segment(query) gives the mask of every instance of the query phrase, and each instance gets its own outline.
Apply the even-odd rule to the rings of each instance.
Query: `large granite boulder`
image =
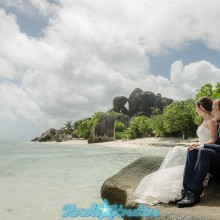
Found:
[[[121,112],[125,115],[129,115],[129,111],[124,105],[121,110]]]
[[[155,103],[159,97],[160,98],[163,96],[159,93],[155,95],[155,101],[154,99]]]
[[[154,106],[160,110],[161,111],[168,105],[172,103],[174,101],[171,99],[169,99],[165,97],[158,97],[155,102],[154,105]]]
[[[113,116],[105,115],[100,119],[100,122],[95,126],[90,135],[88,141],[88,143],[96,143],[100,142],[111,141],[115,140],[115,119]]]
[[[141,99],[140,95],[141,95],[143,91],[141,89],[137,88],[130,94],[129,99],[129,112],[130,116],[132,116],[138,112],[139,110],[139,106],[140,106],[142,102],[141,103]]]
[[[155,94],[153,92],[147,91],[145,92],[143,92],[140,94],[141,104],[139,107],[139,112],[145,112],[147,116],[148,115],[151,115],[152,111],[152,107],[154,106],[155,98]]]
[[[130,125],[130,122],[131,118],[129,116],[125,115],[118,115],[116,118],[116,120],[123,123],[126,127],[127,129]]]
[[[169,99],[165,97],[164,97],[160,94],[155,95],[153,92],[147,91],[142,91],[141,89],[137,88],[131,93],[131,94],[129,97],[129,111],[128,109],[129,114],[131,117],[139,115],[145,115],[150,117],[152,115],[152,111],[154,107],[156,107],[161,111],[174,100],[170,99]]]
[[[58,130],[57,130],[55,139],[57,143],[58,142],[62,142],[62,135],[64,131],[64,129],[60,129]]]
[[[142,157],[125,167],[115,175],[107,179],[103,184],[101,188],[101,196],[103,200],[107,198],[109,205],[118,204],[122,204],[125,208],[129,209],[133,209],[137,208],[139,204],[136,203],[133,199],[133,193],[143,177],[157,170],[163,160],[163,157]],[[211,179],[208,187],[205,192],[205,194],[202,198],[201,202],[197,206],[186,209],[178,209],[175,204],[160,204],[155,207],[151,207],[159,210],[162,216],[158,219],[175,220],[204,220],[219,219],[218,214],[220,211],[220,179]],[[136,219],[145,220],[150,218],[139,217],[137,218],[131,217],[122,217],[127,220]]]
[[[129,101],[127,100],[129,99],[124,96],[118,96],[114,98],[113,101],[113,107],[114,111],[120,113],[118,112],[122,111],[123,108],[125,112],[126,107],[125,106],[125,104]]]
[[[56,138],[57,130],[53,128],[51,128],[49,129],[40,136],[42,137],[39,137],[39,142],[53,141],[57,139]]]

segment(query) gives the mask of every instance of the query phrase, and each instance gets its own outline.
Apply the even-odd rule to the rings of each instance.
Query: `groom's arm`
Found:
[[[220,153],[220,145],[216,144],[204,144],[204,148],[211,149],[219,153]]]

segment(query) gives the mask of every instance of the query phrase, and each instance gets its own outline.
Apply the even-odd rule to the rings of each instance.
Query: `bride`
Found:
[[[151,205],[155,205],[159,203],[167,203],[171,201],[176,201],[182,197],[181,192],[183,188],[183,176],[185,165],[186,160],[187,150],[192,150],[196,145],[205,144],[210,144],[215,142],[217,133],[217,124],[215,120],[211,115],[212,109],[212,100],[207,97],[201,97],[196,103],[196,110],[199,115],[203,117],[203,121],[201,125],[197,128],[197,135],[199,138],[199,144],[197,143],[190,145],[188,148],[183,146],[176,146],[171,149],[166,156],[160,167],[157,171],[145,176],[139,184],[135,191],[133,195],[135,202]],[[204,181],[204,185],[208,183]]]

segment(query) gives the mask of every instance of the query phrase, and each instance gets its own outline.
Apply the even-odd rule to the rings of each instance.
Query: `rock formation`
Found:
[[[61,142],[62,140],[62,129],[58,130],[54,129],[55,128],[50,128],[39,137],[37,137],[30,141],[37,141],[41,142],[54,141]]]
[[[103,200],[107,199],[110,205],[116,204],[120,204],[129,209],[133,209],[137,208],[139,204],[136,203],[133,199],[133,193],[143,177],[157,170],[164,158],[162,157],[142,157],[125,167],[115,175],[107,179],[103,184],[101,188],[101,196]],[[188,209],[179,209],[173,204],[160,204],[156,206],[150,208],[155,208],[159,210],[162,216],[158,219],[183,220],[194,219],[198,220],[219,219],[217,218],[212,218],[210,214],[215,215],[212,213],[203,211],[206,209],[209,210],[210,206],[214,207],[211,212],[216,212],[216,216],[220,209],[220,186],[220,179],[211,179],[208,187],[205,191],[205,195],[203,196],[201,202],[195,207]],[[134,219],[146,220],[146,218],[140,217],[138,218],[126,217],[123,218],[127,220]],[[199,207],[201,211],[193,212],[192,213],[192,209],[196,211]],[[202,216],[197,216],[199,212]]]
[[[130,122],[133,117],[145,115],[145,116],[150,117],[152,114],[152,109],[155,107],[161,111],[168,105],[172,102],[172,99],[165,98],[160,94],[156,94],[156,96],[153,92],[147,91],[143,91],[139,88],[135,88],[128,98],[124,96],[118,96],[113,99],[113,109],[109,110],[110,111],[119,112],[124,114],[117,116],[114,119],[107,114],[100,121],[95,127],[91,133],[87,143],[94,143],[99,142],[110,141],[115,139],[115,120],[124,123],[127,129],[130,125]],[[31,141],[37,141],[41,142],[46,141],[55,141],[59,142],[67,140],[70,140],[74,138],[78,138],[78,135],[76,131],[78,127],[82,122],[84,120],[78,120],[73,124],[73,128],[70,132],[66,132],[62,129],[57,130],[52,128],[43,133],[41,136],[34,139]],[[128,103],[128,109],[124,106]],[[89,121],[92,118],[88,118]]]
[[[115,140],[115,119],[113,116],[105,115],[101,118],[99,123],[94,127],[89,137],[88,142],[89,143],[93,143],[109,141]]]
[[[113,108],[115,112],[120,112],[128,101],[128,100],[129,99],[124,96],[118,96],[114,98],[113,101]]]
[[[153,92],[147,91],[143,91],[139,88],[137,88],[133,90],[128,99],[124,96],[118,96],[113,99],[113,107],[114,111],[119,112],[117,113],[121,112],[126,115],[129,115],[130,117],[143,115],[147,116],[151,116],[152,115],[152,111],[155,107],[161,111],[168,105],[172,103],[173,100],[162,96],[161,94],[156,94],[156,96]],[[128,101],[129,107],[129,109],[126,108],[125,105]]]
[[[53,128],[51,128],[49,129],[41,135],[38,139],[39,142],[54,141],[56,140],[57,130]]]

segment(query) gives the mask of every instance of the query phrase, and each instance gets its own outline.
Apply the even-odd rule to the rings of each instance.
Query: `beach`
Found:
[[[148,138],[143,138],[131,140],[119,140],[90,144],[89,145],[103,146],[108,147],[121,147],[136,148],[153,146],[158,147],[172,147],[178,145],[187,146],[191,144],[192,143],[198,142],[198,138],[188,138],[188,139],[169,137],[146,137]],[[66,144],[70,145],[87,144],[87,140],[75,139],[73,140],[71,140],[62,142],[58,142],[58,144]]]
[[[116,174],[122,169],[143,156],[157,156],[164,157],[173,145],[187,145],[197,140],[191,139],[184,140],[180,138],[144,138],[140,139],[123,141],[122,140],[92,144],[87,144],[87,140],[73,140],[59,143],[55,142],[49,142],[45,143],[21,141],[0,141],[0,148],[1,152],[0,159],[0,172],[1,176],[0,189],[0,211],[3,219],[7,220],[11,220],[15,218],[18,220],[26,220],[31,219],[35,220],[62,219],[62,207],[66,204],[75,204],[81,208],[88,208],[94,203],[101,204],[102,202],[100,191],[102,185],[106,179]],[[205,217],[202,219],[218,219],[219,205],[218,201],[210,203],[204,195],[201,203],[193,208],[185,209],[177,209],[175,205],[159,205],[155,207],[159,209],[161,213],[166,214],[170,213],[176,216],[190,215],[193,210],[194,216]],[[176,219],[185,219],[183,218],[173,218]],[[75,218],[78,219],[86,219],[84,218]]]

